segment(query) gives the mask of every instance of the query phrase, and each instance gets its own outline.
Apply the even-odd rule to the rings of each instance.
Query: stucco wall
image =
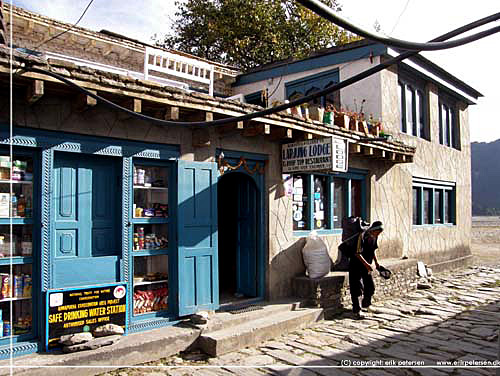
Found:
[[[267,88],[270,95],[269,102],[271,104],[276,100],[283,102],[286,98],[286,91],[285,87],[286,83],[322,72],[332,70],[338,67],[340,82],[358,73],[377,65],[380,61],[380,57],[375,55],[370,62],[369,58],[357,60],[345,63],[301,72],[292,74],[286,74],[281,77],[276,77],[244,85],[234,87],[234,94],[242,94],[247,95]],[[351,111],[356,111],[360,112],[362,107],[367,118],[372,114],[375,118],[379,118],[381,113],[381,91],[380,74],[376,74],[354,84],[340,90],[341,102],[342,107]],[[367,101],[362,105],[363,98]]]

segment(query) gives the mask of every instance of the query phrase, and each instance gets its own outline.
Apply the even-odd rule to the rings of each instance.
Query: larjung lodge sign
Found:
[[[329,171],[346,172],[348,167],[348,140],[336,137],[326,137],[328,138],[310,140],[294,143],[284,144],[282,147],[282,172],[286,173],[316,171]]]

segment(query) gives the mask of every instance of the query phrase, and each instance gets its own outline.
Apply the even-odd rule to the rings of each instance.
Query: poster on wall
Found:
[[[125,284],[115,284],[111,285],[99,286],[80,288],[49,290],[47,293],[46,348],[50,349],[58,346],[59,339],[64,335],[85,332],[91,332],[99,326],[107,324],[117,324],[125,329],[126,317],[126,295],[127,288]]]
[[[316,171],[329,171],[346,172],[348,167],[348,140],[337,137],[328,137],[326,138],[309,140],[300,142],[285,144],[282,147],[282,172],[286,173]]]

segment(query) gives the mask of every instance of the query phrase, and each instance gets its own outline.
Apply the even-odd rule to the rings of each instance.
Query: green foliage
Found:
[[[177,9],[173,26],[174,33],[166,35],[162,40],[156,38],[156,43],[167,48],[179,50],[214,61],[235,66],[245,70],[260,65],[292,57],[301,58],[308,56],[312,51],[343,44],[359,39],[316,15],[292,0],[187,0],[175,2]],[[340,12],[340,7],[336,0],[323,0],[328,5]]]

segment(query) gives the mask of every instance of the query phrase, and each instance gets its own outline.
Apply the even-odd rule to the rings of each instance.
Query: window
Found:
[[[427,107],[424,85],[424,83],[399,77],[398,86],[398,96],[400,115],[400,128],[401,132],[429,140],[429,128],[426,111]]]
[[[445,182],[418,178],[414,178],[413,183],[412,196],[412,221],[413,225],[433,225],[456,224],[455,213],[455,183]]]
[[[356,173],[348,172],[340,177],[336,175],[322,174],[293,174],[293,231],[330,230],[340,229],[344,217],[352,215],[361,216],[365,215],[364,201],[365,191],[365,175],[361,173]]]
[[[309,76],[293,81],[285,83],[286,93],[286,98],[289,100],[293,100],[314,93],[339,82],[339,73],[338,69],[334,69]],[[310,106],[320,106],[325,108],[329,105],[334,105],[337,109],[340,108],[340,91],[334,92],[308,102]]]
[[[439,95],[439,140],[440,144],[460,150],[460,142],[459,125],[457,119],[457,105],[455,100],[441,93]]]

